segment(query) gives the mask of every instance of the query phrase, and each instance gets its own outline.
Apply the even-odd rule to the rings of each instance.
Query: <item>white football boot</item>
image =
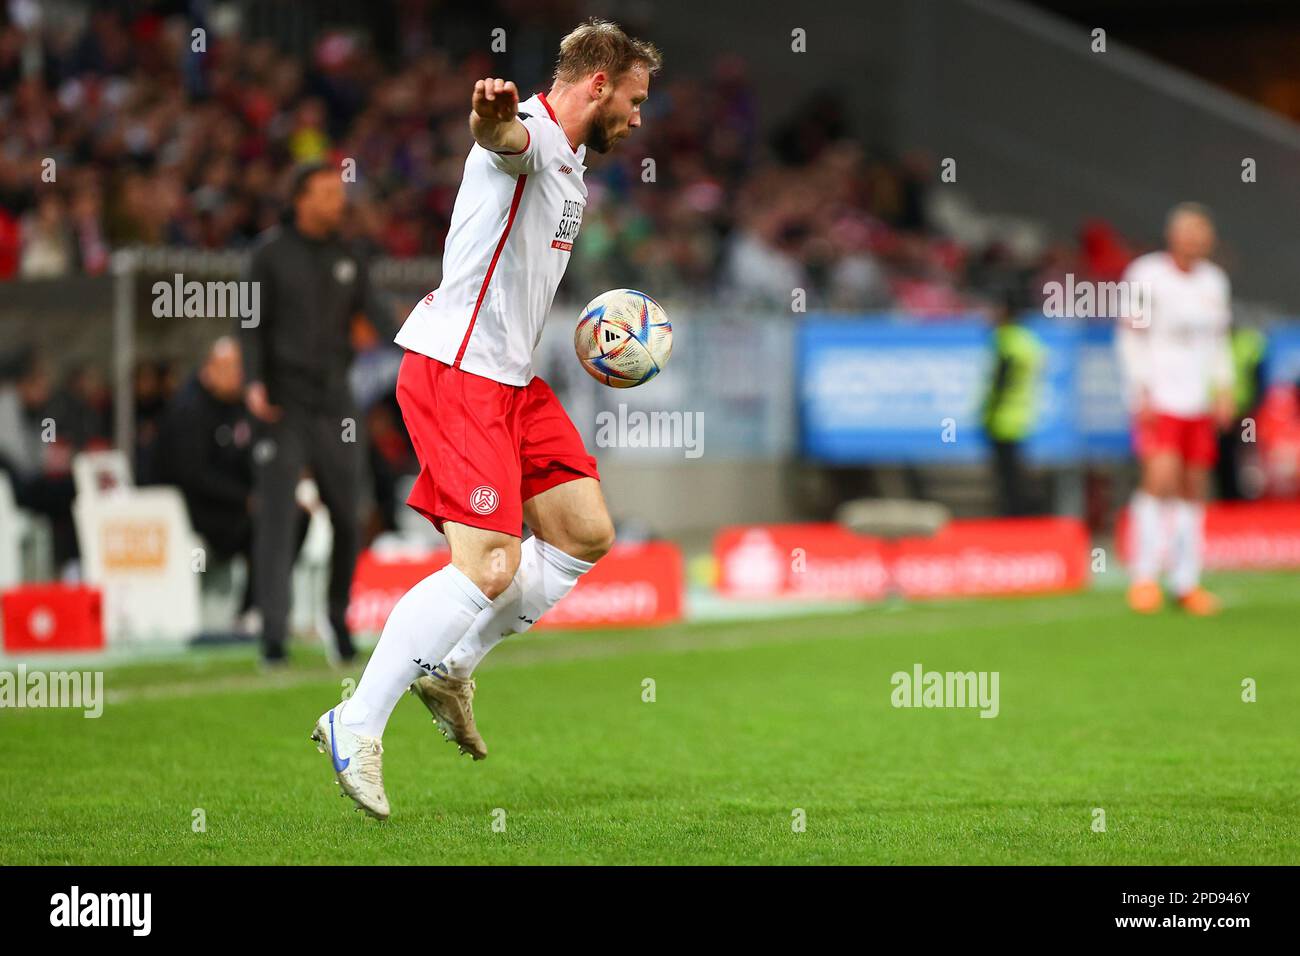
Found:
[[[345,702],[328,711],[319,718],[310,738],[316,742],[318,751],[329,755],[336,775],[336,780],[346,796],[351,797],[359,809],[380,820],[386,820],[391,812],[384,789],[382,775],[382,746],[379,738],[357,734],[341,724],[340,717]]]

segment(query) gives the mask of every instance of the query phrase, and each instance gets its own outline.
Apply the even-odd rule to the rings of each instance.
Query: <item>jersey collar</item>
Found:
[[[563,128],[559,122],[551,106],[548,101],[544,92],[539,91],[536,95],[546,110],[550,118],[557,126],[561,126],[561,131],[564,132]],[[579,147],[574,146],[568,139],[566,132],[565,135],[566,141],[576,156]]]

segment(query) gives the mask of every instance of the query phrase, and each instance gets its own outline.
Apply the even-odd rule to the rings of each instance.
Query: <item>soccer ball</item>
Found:
[[[582,311],[575,333],[574,341],[577,357],[588,373],[603,384],[619,388],[633,387],[653,379],[662,369],[672,352],[672,329],[666,313],[656,301],[644,293],[628,289],[619,289],[606,292],[592,300]]]

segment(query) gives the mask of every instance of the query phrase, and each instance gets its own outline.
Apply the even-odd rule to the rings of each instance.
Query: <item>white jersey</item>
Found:
[[[413,309],[394,339],[399,346],[508,385],[524,386],[533,378],[532,357],[581,224],[587,193],[583,180],[586,146],[572,147],[542,93],[520,103],[519,117],[528,133],[528,144],[518,153],[495,153],[475,143],[467,158],[444,249],[442,283]]]
[[[1214,391],[1232,388],[1234,374],[1228,338],[1230,319],[1230,282],[1221,268],[1203,259],[1189,271],[1182,271],[1167,252],[1156,252],[1139,257],[1128,266],[1123,279],[1138,288],[1138,306],[1118,325],[1117,344],[1131,404],[1143,393],[1154,411],[1185,418],[1199,417],[1210,413]]]

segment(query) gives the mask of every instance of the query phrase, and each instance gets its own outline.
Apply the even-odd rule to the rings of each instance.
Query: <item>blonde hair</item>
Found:
[[[629,37],[616,23],[593,17],[584,22],[562,39],[554,75],[555,82],[575,83],[594,73],[604,71],[613,81],[637,65],[643,65],[651,76],[662,67],[662,54],[652,43]]]
[[[1169,212],[1166,218],[1166,228],[1171,227],[1175,220],[1185,215],[1193,215],[1199,217],[1212,227],[1216,224],[1209,208],[1202,203],[1191,201],[1177,203]]]

